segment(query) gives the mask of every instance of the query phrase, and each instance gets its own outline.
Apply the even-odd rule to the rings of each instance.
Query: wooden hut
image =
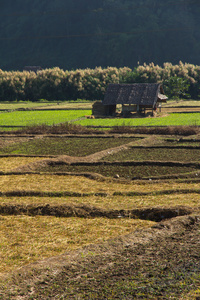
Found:
[[[102,104],[106,106],[105,110],[108,114],[112,113],[113,114],[117,104],[122,104],[122,113],[133,111],[136,111],[144,114],[146,109],[151,109],[152,111],[156,109],[161,102],[166,102],[167,98],[164,94],[163,88],[160,84],[156,83],[136,83],[132,84],[110,84],[107,89]]]

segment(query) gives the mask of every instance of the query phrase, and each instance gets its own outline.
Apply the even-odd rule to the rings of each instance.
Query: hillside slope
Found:
[[[18,0],[14,1],[8,0],[1,6],[0,33],[1,46],[0,51],[0,68],[4,70],[22,70],[25,65],[40,65],[44,68],[50,68],[56,66],[65,69],[72,69],[100,66],[104,67],[111,66],[121,67],[122,66],[135,67],[137,63],[150,62],[161,64],[168,61],[176,64],[179,60],[195,64],[200,64],[199,50],[200,26],[199,14],[200,10],[200,3],[196,0],[179,0],[174,3],[170,0],[116,0],[98,0],[78,1],[60,0],[26,1]]]

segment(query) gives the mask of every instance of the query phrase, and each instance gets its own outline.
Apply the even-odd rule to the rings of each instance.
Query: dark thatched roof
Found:
[[[102,100],[103,105],[129,104],[134,104],[142,106],[153,107],[156,103],[158,101],[164,101],[168,98],[164,95],[164,92],[161,85],[156,83],[137,83],[133,84],[111,84],[108,86],[103,102]]]

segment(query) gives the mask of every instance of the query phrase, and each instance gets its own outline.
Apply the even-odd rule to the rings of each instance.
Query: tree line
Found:
[[[113,83],[162,83],[165,92],[169,98],[186,98],[199,99],[200,93],[200,66],[180,62],[176,65],[169,63],[165,63],[162,67],[153,63],[140,65],[133,69],[126,67],[121,68],[111,67],[105,68],[97,67],[93,69],[78,69],[69,71],[65,71],[57,67],[55,68],[42,70],[37,72],[19,71],[4,71],[0,70],[0,101],[17,101],[21,100],[37,101],[42,99],[59,101],[83,99],[92,100],[102,100],[104,96],[108,84]]]

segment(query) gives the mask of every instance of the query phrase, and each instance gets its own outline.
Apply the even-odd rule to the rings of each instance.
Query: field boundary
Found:
[[[134,177],[131,179],[119,178],[107,177],[97,173],[87,172],[78,172],[80,173],[72,172],[52,172],[22,171],[16,171],[6,172],[0,171],[0,176],[15,175],[46,175],[67,176],[76,176],[85,177],[92,180],[101,181],[105,181],[110,182],[114,181],[120,183],[130,183],[136,181],[140,182],[161,181],[167,180],[176,179],[180,182],[180,179],[186,179],[185,183],[186,182],[200,182],[200,178],[197,178],[197,176],[200,176],[200,171],[197,172],[197,171],[185,173],[169,175],[152,176],[146,177]]]
[[[109,210],[83,205],[79,206],[59,205],[55,206],[47,204],[45,205],[34,205],[12,204],[8,205],[0,205],[0,215],[25,215],[34,216],[38,215],[43,216],[68,217],[90,218],[103,217],[112,219],[119,218],[123,218],[147,220],[157,222],[167,219],[176,218],[174,217],[180,216],[189,215],[198,211],[198,209],[193,209],[189,207],[182,206],[170,207],[154,207],[137,209],[127,210]]]
[[[93,196],[98,197],[106,197],[110,196],[114,197],[123,196],[127,197],[142,196],[156,196],[163,195],[184,194],[200,194],[200,189],[176,189],[174,190],[166,190],[147,192],[136,192],[132,191],[128,192],[115,192],[111,193],[99,192],[83,193],[67,191],[56,192],[40,191],[32,191],[24,190],[20,191],[20,190],[4,192],[0,192],[0,197],[59,197],[89,197]]]

